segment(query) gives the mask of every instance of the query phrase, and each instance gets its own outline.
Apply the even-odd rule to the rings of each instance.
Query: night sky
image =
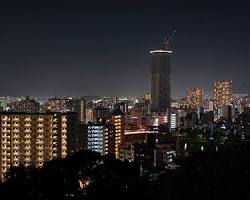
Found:
[[[9,95],[52,96],[73,95],[77,96],[94,95],[120,96],[125,95],[140,95],[150,91],[150,59],[149,50],[161,48],[164,35],[169,34],[176,29],[177,33],[171,42],[171,48],[174,52],[172,58],[172,96],[185,95],[186,87],[204,87],[207,94],[211,95],[212,87],[212,81],[216,79],[230,79],[234,81],[234,93],[250,93],[250,3],[244,0],[231,2],[227,1],[178,1],[174,0],[170,1],[95,1],[79,0],[57,1],[49,0],[17,1],[10,0],[0,2],[0,96]]]

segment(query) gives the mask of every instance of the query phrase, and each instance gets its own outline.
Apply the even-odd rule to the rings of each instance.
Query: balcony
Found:
[[[15,146],[14,145],[13,150],[19,150],[20,149],[19,146]]]
[[[19,134],[14,134],[13,137],[13,139],[19,139]]]
[[[31,120],[31,118],[29,117],[25,117],[24,121],[26,122],[30,122]]]
[[[67,135],[63,134],[61,137],[61,139],[67,139]]]
[[[30,139],[31,138],[31,134],[25,134],[24,137],[26,139]]]
[[[26,140],[25,139],[24,144],[29,144],[27,145],[31,144],[31,140]]]
[[[25,122],[24,127],[31,127],[31,123],[26,123]]]
[[[43,156],[45,154],[42,152],[38,152],[37,155],[39,156]]]
[[[43,117],[39,117],[38,116],[37,121],[41,122],[44,121]]]
[[[44,125],[39,123],[38,125],[37,123],[37,127],[43,127]]]
[[[43,139],[44,137],[44,135],[42,134],[38,134],[37,137],[39,139]]]
[[[37,158],[38,163],[39,162],[43,162],[45,160],[42,158]]]
[[[62,128],[67,128],[67,124],[65,123],[63,123],[62,126]]]
[[[19,117],[14,117],[13,120],[15,122],[19,122],[20,121]]]
[[[21,159],[17,158],[13,158],[13,161],[17,162],[18,161]]]
[[[10,127],[10,124],[4,123],[3,122],[2,127],[5,128]]]
[[[9,139],[11,137],[9,135],[5,134],[3,136],[2,134],[2,139]]]
[[[27,156],[31,156],[31,152],[25,152],[24,155]]]
[[[31,158],[30,157],[26,157],[25,159],[24,157],[24,161],[27,161],[25,162],[30,161],[31,161]]]

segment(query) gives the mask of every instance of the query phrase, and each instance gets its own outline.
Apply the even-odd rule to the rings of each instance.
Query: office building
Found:
[[[218,81],[214,81],[214,106],[215,108],[219,108],[228,103],[232,100],[232,81],[230,80],[216,80]]]

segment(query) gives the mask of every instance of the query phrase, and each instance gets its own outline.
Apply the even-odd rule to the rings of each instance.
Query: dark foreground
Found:
[[[109,156],[101,156],[97,153],[86,151],[80,152],[63,160],[56,160],[45,163],[42,169],[18,167],[10,169],[5,182],[0,184],[0,199],[23,199],[27,200],[32,199],[36,200],[55,199],[83,199],[89,200],[98,199],[142,199],[177,200],[190,199],[194,200],[231,199],[250,199],[250,142],[241,142],[224,146],[219,152],[210,152],[196,153],[181,161],[181,167],[176,170],[165,171],[158,179],[152,181],[146,176],[140,176],[139,166],[134,163],[122,162]]]

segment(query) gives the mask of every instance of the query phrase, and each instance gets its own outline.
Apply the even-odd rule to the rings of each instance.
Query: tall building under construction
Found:
[[[170,56],[172,52],[172,51],[167,50],[167,48],[162,49],[150,51],[151,57],[151,111],[156,112],[163,112],[168,111],[166,110],[170,108],[171,100],[171,89],[170,76],[171,72],[170,63]]]

